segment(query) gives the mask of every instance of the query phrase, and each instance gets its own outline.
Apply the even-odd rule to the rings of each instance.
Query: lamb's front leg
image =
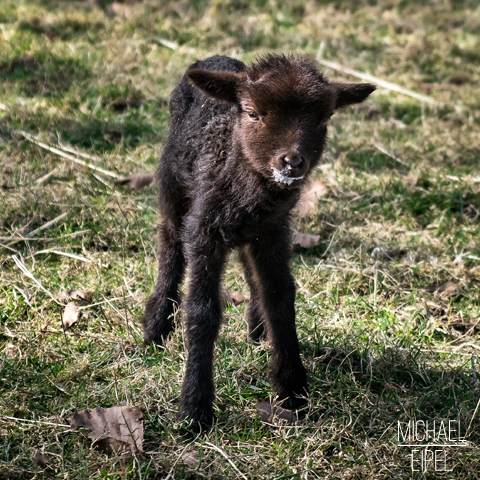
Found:
[[[220,328],[222,313],[219,295],[221,277],[227,254],[226,250],[214,245],[213,239],[206,247],[199,248],[189,243],[188,250],[188,262],[190,266],[191,275],[188,295],[186,301],[186,315],[185,322],[188,350],[188,357],[186,371],[182,387],[178,416],[179,420],[187,419],[192,421],[191,428],[198,431],[202,425],[210,425],[213,420],[214,385],[213,380],[213,358],[214,344]]]
[[[147,301],[143,318],[144,342],[162,344],[173,329],[174,312],[179,303],[179,294],[178,289],[183,277],[185,269],[185,261],[182,242],[179,237],[179,221],[175,222],[166,217],[159,228],[159,236],[160,242],[158,254],[159,262],[158,274],[156,284]]]
[[[286,227],[270,234],[266,238],[257,240],[246,247],[244,251],[249,258],[249,263],[254,266],[258,286],[260,290],[260,303],[272,351],[270,363],[270,378],[273,387],[284,407],[292,409],[301,407],[306,403],[304,398],[307,393],[307,386],[306,373],[300,358],[298,341],[296,332],[294,303],[295,299],[295,287],[289,266],[291,245],[289,231]]]

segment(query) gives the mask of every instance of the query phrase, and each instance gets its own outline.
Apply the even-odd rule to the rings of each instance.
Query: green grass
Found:
[[[329,1],[249,2],[153,1],[117,3],[98,1],[4,0],[0,6],[0,339],[0,479],[57,478],[82,479],[240,478],[237,468],[246,478],[303,479],[477,478],[480,465],[480,414],[476,409],[480,397],[478,323],[480,316],[480,167],[480,110],[480,9],[474,0],[357,2]],[[136,191],[112,185],[112,179],[41,148],[18,133],[23,130],[48,144],[66,146],[94,158],[89,161],[120,176],[153,171],[168,133],[168,96],[190,62],[219,52],[247,62],[267,51],[315,54],[323,41],[325,58],[435,98],[444,105],[435,108],[414,99],[379,88],[366,103],[339,113],[331,119],[328,146],[317,174],[329,188],[315,212],[293,221],[295,230],[321,235],[319,245],[307,251],[295,251],[292,264],[297,284],[297,327],[310,390],[309,409],[294,426],[282,420],[269,425],[255,414],[258,400],[274,400],[267,374],[269,343],[252,344],[246,340],[245,306],[228,307],[215,351],[216,423],[203,437],[187,437],[175,419],[186,356],[182,328],[178,328],[162,349],[142,346],[140,320],[145,300],[155,281],[156,187]],[[67,429],[74,411],[121,404],[132,405],[144,411],[145,453],[123,458],[91,450],[86,431]],[[460,419],[464,436],[469,425],[468,447],[448,449],[448,472],[411,473],[409,450],[398,446],[396,425],[413,420]],[[68,288],[92,292],[95,306],[82,304],[82,317],[64,336],[60,321],[63,309],[51,299]],[[224,288],[249,293],[235,253],[225,273]],[[458,285],[458,296],[428,292],[425,287],[450,281]],[[8,236],[25,236],[62,214],[66,217],[27,240],[9,245]],[[370,254],[377,247],[406,250],[402,257],[376,259]],[[45,473],[32,458],[37,448],[51,458]],[[200,464],[193,468],[180,458],[184,450],[198,453]],[[43,289],[16,266],[12,254],[21,260]],[[359,80],[326,69],[332,80]],[[177,51],[159,43],[159,38],[177,43]],[[53,171],[46,181],[35,181]]]

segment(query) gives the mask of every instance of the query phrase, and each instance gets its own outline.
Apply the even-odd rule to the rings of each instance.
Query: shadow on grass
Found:
[[[428,175],[422,175],[414,186],[408,185],[402,180],[393,179],[370,192],[361,190],[356,198],[340,198],[335,211],[328,212],[328,217],[319,215],[316,224],[339,225],[344,221],[348,221],[355,225],[363,223],[363,215],[375,210],[383,216],[386,221],[398,221],[399,218],[404,217],[409,221],[414,220],[421,227],[425,227],[431,224],[443,213],[445,221],[441,223],[447,225],[449,219],[464,224],[478,223],[480,215],[480,194],[467,184],[451,187],[444,186],[441,182],[428,180]],[[345,201],[355,206],[354,217],[349,218],[339,209],[344,207]],[[321,234],[322,242],[329,242],[331,226]],[[321,254],[322,247],[318,250]]]
[[[471,368],[469,356],[462,364],[443,358],[441,354],[423,352],[415,347],[408,349],[396,347],[370,349],[355,342],[341,344],[337,343],[315,347],[305,344],[301,346],[304,356],[314,358],[314,371],[309,372],[309,386],[314,405],[308,416],[310,422],[331,422],[348,424],[350,420],[355,419],[349,430],[351,434],[360,438],[367,437],[374,443],[389,430],[383,441],[395,439],[399,421],[404,427],[410,420],[436,421],[437,428],[442,420],[460,420],[462,437],[466,434],[466,430],[473,416],[480,392],[480,382],[477,373]],[[468,441],[480,442],[480,419],[473,418]]]
[[[479,216],[480,202],[480,196],[479,192],[468,191],[468,187],[464,189],[456,187],[449,191],[443,190],[441,186],[434,186],[426,179],[419,179],[416,188],[412,189],[407,187],[403,182],[393,181],[385,188],[384,195],[375,198],[381,205],[385,217],[389,220],[397,219],[399,211],[414,217],[422,226],[427,226],[438,217],[438,212],[445,212],[460,222],[476,220]]]
[[[60,96],[69,89],[73,82],[81,81],[91,76],[91,71],[79,60],[71,58],[62,58],[54,55],[48,52],[36,52],[33,56],[28,54],[22,54],[0,64],[0,81],[3,90],[11,92],[12,89],[17,90],[22,96],[32,97],[40,95],[46,97],[56,98]]]
[[[20,31],[27,32],[38,35],[45,35],[50,41],[61,40],[66,41],[87,34],[87,38],[100,31],[104,28],[104,24],[100,22],[92,22],[75,19],[67,19],[62,21],[58,21],[54,23],[48,23],[37,17],[31,19],[21,21],[18,27]]]
[[[141,144],[159,144],[163,139],[161,128],[153,123],[146,115],[132,109],[128,114],[110,119],[103,119],[85,115],[83,121],[62,117],[54,117],[39,113],[25,118],[21,112],[8,115],[0,121],[0,126],[3,130],[10,131],[12,127],[21,129],[33,134],[43,132],[55,132],[60,135],[62,139],[75,146],[85,149],[92,149],[99,154],[112,151],[120,147],[127,149],[136,147]],[[167,121],[168,115],[160,112],[155,121]]]
[[[359,151],[351,151],[347,153],[347,161],[352,167],[358,170],[370,173],[378,173],[384,171],[391,171],[395,170],[404,173],[408,172],[408,167],[399,163],[385,154],[375,150],[361,150]]]

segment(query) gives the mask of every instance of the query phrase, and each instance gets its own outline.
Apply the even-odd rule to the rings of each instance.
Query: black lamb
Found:
[[[233,248],[238,250],[252,296],[246,313],[250,339],[258,340],[265,330],[271,345],[270,378],[273,387],[284,407],[294,409],[305,404],[307,392],[306,372],[301,362],[295,324],[295,286],[289,267],[291,252],[290,213],[298,200],[305,181],[319,161],[326,139],[328,121],[336,109],[365,100],[375,88],[372,84],[346,84],[329,82],[309,59],[297,56],[267,55],[248,67],[240,61],[223,56],[215,56],[191,65],[172,93],[170,106],[171,120],[169,135],[156,175],[160,187],[159,204],[162,220],[159,230],[159,266],[157,283],[147,302],[143,322],[145,342],[161,344],[173,329],[174,311],[179,302],[179,289],[187,263],[191,271],[186,304],[185,322],[188,347],[188,360],[181,393],[179,419],[190,419],[195,430],[213,421],[213,349],[221,322],[220,283],[226,260]]]

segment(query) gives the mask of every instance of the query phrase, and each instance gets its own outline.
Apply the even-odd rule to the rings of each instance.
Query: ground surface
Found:
[[[477,478],[480,470],[479,354],[480,206],[480,41],[480,7],[472,0],[366,2],[262,1],[202,2],[19,1],[2,0],[0,14],[0,479],[298,478],[304,479]],[[247,343],[243,306],[226,307],[225,320],[215,353],[216,425],[202,438],[188,438],[174,421],[186,358],[181,327],[162,349],[141,346],[140,314],[155,277],[155,186],[137,190],[112,185],[113,177],[153,171],[168,130],[168,95],[190,62],[217,52],[249,61],[259,52],[300,52],[315,57],[322,41],[322,57],[436,99],[438,106],[381,88],[364,104],[332,117],[329,144],[318,174],[328,189],[315,211],[294,220],[295,230],[321,235],[317,248],[296,251],[292,262],[298,286],[297,305],[298,331],[311,394],[308,412],[293,426],[288,420],[264,421],[255,414],[258,400],[273,400],[267,376],[268,343]],[[74,410],[126,404],[143,410],[145,428],[144,453],[123,457],[91,450],[86,430],[68,430]],[[411,472],[409,447],[398,447],[397,425],[416,420],[459,420],[467,448],[446,448],[448,473],[436,472],[431,462],[425,474]],[[83,314],[64,335],[60,324],[66,300],[58,295],[70,288],[93,293],[92,301],[73,300]],[[225,288],[249,294],[239,264],[232,255],[225,278]],[[41,147],[38,142],[71,150],[70,155],[104,170],[95,170]],[[50,458],[45,471],[32,459],[36,450]],[[357,82],[355,77],[327,68],[328,77]],[[388,255],[372,255],[376,247],[392,250]]]

